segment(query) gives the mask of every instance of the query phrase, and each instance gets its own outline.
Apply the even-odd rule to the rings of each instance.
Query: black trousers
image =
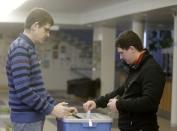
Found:
[[[158,131],[160,130],[156,127],[143,127],[139,129],[120,129],[120,131]]]

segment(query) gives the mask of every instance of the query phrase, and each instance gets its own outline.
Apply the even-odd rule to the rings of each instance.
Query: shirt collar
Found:
[[[146,50],[144,50],[139,56],[137,60],[136,60],[134,64],[128,66],[132,69],[137,69],[139,67],[143,60],[144,55],[145,57]]]
[[[29,44],[33,47],[35,47],[35,45],[30,38],[25,35],[26,34],[21,33],[20,36],[22,38],[26,40],[28,44]]]
[[[135,65],[141,64],[140,63],[143,57],[145,52],[143,51],[139,56],[137,60],[135,61]]]

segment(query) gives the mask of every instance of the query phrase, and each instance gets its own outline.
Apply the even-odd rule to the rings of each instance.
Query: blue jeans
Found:
[[[42,131],[43,130],[44,122],[45,121],[36,121],[38,122],[28,123],[16,123],[12,122],[13,127],[13,131]]]

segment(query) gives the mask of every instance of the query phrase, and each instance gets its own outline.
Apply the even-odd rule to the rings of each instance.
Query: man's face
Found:
[[[120,59],[124,60],[126,63],[130,65],[134,63],[135,59],[135,58],[132,47],[130,47],[127,49],[123,49],[118,47],[117,50],[120,55]]]
[[[38,43],[43,43],[50,35],[50,31],[51,25],[50,24],[46,24],[42,26],[37,25],[39,26],[36,26],[35,32],[34,33],[35,41]]]

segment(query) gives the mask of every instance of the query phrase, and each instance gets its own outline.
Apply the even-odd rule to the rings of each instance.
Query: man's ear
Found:
[[[129,46],[129,50],[130,49],[133,51],[137,49],[133,46]]]
[[[137,50],[134,46],[130,46],[129,49],[133,52],[131,53],[136,53],[137,51]]]
[[[32,24],[31,29],[33,31],[37,29],[38,27],[39,29],[39,22],[36,22]]]

